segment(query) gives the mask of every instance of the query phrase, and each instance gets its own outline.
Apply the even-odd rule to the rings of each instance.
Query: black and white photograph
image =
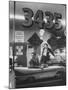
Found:
[[[66,29],[66,4],[47,3],[35,2],[16,1],[9,1],[9,87],[10,89],[29,88],[42,87],[61,86],[65,86],[66,84],[66,46],[66,38],[67,34]]]

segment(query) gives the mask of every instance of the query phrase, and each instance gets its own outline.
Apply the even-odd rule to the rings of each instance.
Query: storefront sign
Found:
[[[24,12],[25,20],[24,19],[22,25],[26,27],[32,26],[34,21],[37,25],[38,23],[39,28],[44,28],[49,29],[53,28],[57,30],[60,30],[62,27],[61,21],[62,19],[62,14],[60,13],[54,12],[53,14],[51,11],[47,11],[43,12],[42,10],[37,10],[35,14],[34,13],[32,10],[33,9],[27,8],[22,8],[23,12]],[[26,14],[25,15],[25,13],[26,13]],[[46,19],[46,20],[45,21],[45,19]]]
[[[15,56],[17,56],[17,64],[24,66],[24,67],[27,66],[27,59],[26,55],[27,49],[27,44],[25,43],[15,43]]]

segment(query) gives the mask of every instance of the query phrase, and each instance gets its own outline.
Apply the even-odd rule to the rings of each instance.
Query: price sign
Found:
[[[15,31],[15,42],[19,42],[23,43],[24,41],[24,31]]]

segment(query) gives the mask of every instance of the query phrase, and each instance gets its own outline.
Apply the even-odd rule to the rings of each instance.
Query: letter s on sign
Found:
[[[33,11],[31,9],[27,8],[23,8],[25,19],[22,24],[22,25],[26,27],[27,26],[31,26],[32,24]]]

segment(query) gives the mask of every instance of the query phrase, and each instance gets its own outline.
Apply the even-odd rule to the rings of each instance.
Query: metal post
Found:
[[[14,69],[14,63],[15,51],[15,10],[16,2],[14,0],[14,12],[13,25],[13,71]]]

